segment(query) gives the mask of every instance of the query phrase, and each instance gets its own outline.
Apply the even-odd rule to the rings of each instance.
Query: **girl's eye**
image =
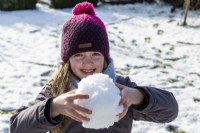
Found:
[[[101,58],[103,56],[100,52],[96,52],[92,54],[92,58],[93,60],[97,60]]]
[[[77,59],[78,59],[78,60],[83,58],[85,56],[82,54],[78,54],[80,53],[73,55],[72,58]]]
[[[93,56],[101,56],[101,53],[97,52],[93,53]]]
[[[76,54],[72,57],[80,57],[84,55],[81,54]]]

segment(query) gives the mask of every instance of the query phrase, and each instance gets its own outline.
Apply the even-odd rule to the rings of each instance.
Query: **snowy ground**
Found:
[[[159,87],[173,92],[178,101],[180,110],[178,118],[173,122],[165,124],[158,124],[146,122],[134,122],[133,127],[133,133],[169,133],[171,129],[175,129],[179,132],[186,133],[196,133],[200,132],[200,71],[200,11],[193,11],[189,12],[188,21],[188,28],[176,25],[181,22],[182,14],[182,9],[177,9],[175,13],[170,13],[170,6],[166,5],[161,5],[136,4],[134,5],[112,6],[103,6],[96,8],[97,15],[105,22],[109,34],[111,50],[111,55],[114,59],[117,72],[124,75],[129,75],[133,81],[140,85],[146,85]],[[71,16],[71,9],[54,10],[42,5],[37,5],[39,10],[33,10],[6,12],[0,11],[0,102],[0,133],[7,133],[9,120],[13,111],[22,105],[26,105],[28,101],[33,100],[43,86],[48,77],[48,73],[59,60],[60,40],[60,33],[63,22]]]

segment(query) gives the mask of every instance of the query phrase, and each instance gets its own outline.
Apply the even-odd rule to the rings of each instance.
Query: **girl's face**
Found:
[[[75,54],[72,56],[71,56],[69,60],[70,62],[71,69],[76,76],[81,79],[89,75],[91,75],[95,73],[101,73],[103,71],[104,65],[104,56],[99,52],[93,51],[89,51],[91,52],[84,52]]]

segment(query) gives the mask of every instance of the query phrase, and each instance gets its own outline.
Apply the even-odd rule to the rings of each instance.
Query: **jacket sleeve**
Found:
[[[170,122],[176,118],[178,114],[178,105],[176,100],[172,93],[165,90],[158,89],[158,88],[151,87],[137,86],[133,81],[132,83],[128,77],[127,77],[123,80],[125,80],[124,85],[125,85],[132,88],[138,89],[144,93],[145,95],[146,101],[146,105],[141,108],[142,107],[133,106],[133,105],[129,107],[129,110],[131,110],[133,117],[134,120],[141,120],[155,122],[159,123],[163,123]]]
[[[51,122],[52,121],[47,120],[47,116],[46,115],[50,107],[49,108],[49,103],[50,103],[52,99],[50,95],[50,90],[51,86],[50,85],[46,85],[39,94],[34,101],[29,103],[28,106],[23,106],[17,110],[15,114],[10,118],[10,133],[44,133],[50,131],[51,127],[52,128],[61,121],[61,118],[57,118],[57,119]],[[48,109],[47,107],[48,105]]]

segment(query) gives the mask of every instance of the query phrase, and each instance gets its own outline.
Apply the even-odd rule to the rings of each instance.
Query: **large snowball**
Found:
[[[118,105],[121,97],[120,94],[120,90],[116,87],[111,78],[107,75],[99,73],[100,74],[94,74],[85,78],[84,77],[78,85],[77,93],[80,94],[87,94],[89,95],[89,99],[85,100],[81,99],[77,100],[77,103],[81,106],[90,109],[94,113],[91,113],[93,114],[86,116],[90,118],[90,121],[88,122],[83,121],[82,125],[86,128],[100,129],[101,128],[107,128],[112,125],[119,120],[118,116],[115,115],[117,115],[123,111],[123,107]]]

